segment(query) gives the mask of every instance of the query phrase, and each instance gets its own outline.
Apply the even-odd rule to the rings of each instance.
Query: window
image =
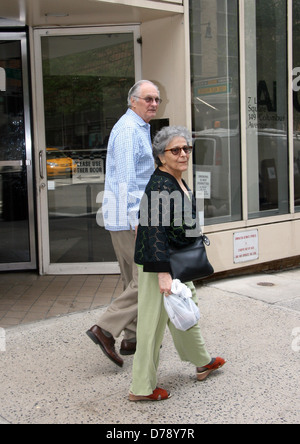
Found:
[[[205,224],[214,224],[241,220],[241,170],[239,89],[238,0],[190,0],[192,92],[192,111],[193,121],[195,190],[204,192],[204,218]]]
[[[300,54],[299,50],[300,40],[300,0],[293,0],[293,56],[294,74],[295,74],[293,86],[294,104],[294,167],[295,189],[295,205],[296,211],[300,212]]]
[[[246,68],[247,126],[247,166],[248,188],[248,202],[249,218],[263,217],[280,214],[287,214],[289,210],[288,118],[287,111],[288,84],[287,79],[287,5],[286,0],[246,0],[245,5]]]

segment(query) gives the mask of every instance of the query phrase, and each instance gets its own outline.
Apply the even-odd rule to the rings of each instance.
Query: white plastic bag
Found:
[[[178,330],[186,331],[196,325],[200,318],[200,313],[198,308],[192,299],[192,292],[187,286],[183,284],[178,280],[174,280],[172,286],[172,295],[168,296],[169,297],[164,296],[164,305],[167,312],[170,320]]]

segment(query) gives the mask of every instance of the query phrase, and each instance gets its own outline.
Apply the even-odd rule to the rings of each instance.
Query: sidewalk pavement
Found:
[[[209,350],[213,356],[220,355],[227,359],[227,364],[203,382],[197,382],[192,365],[179,361],[168,330],[163,343],[159,373],[159,385],[171,391],[173,396],[170,400],[154,403],[130,403],[127,399],[130,384],[133,357],[125,357],[124,368],[120,369],[110,362],[85,334],[86,330],[95,323],[104,308],[80,313],[66,315],[48,320],[15,327],[5,330],[5,351],[0,352],[0,424],[152,424],[287,424],[298,424],[300,420],[300,269],[276,274],[255,275],[214,282],[198,287],[201,315],[201,328]]]

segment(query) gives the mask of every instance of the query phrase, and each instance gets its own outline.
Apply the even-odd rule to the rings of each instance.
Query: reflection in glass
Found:
[[[23,92],[21,50],[20,41],[0,41],[0,64],[3,89],[0,93],[0,263],[4,264],[30,262],[30,255],[28,201],[25,140]]]
[[[286,0],[247,0],[245,4],[246,63],[247,131],[247,164],[249,217],[253,218],[288,213],[289,209],[288,150],[287,86],[287,19],[286,15],[287,7]]]
[[[295,191],[295,201],[296,211],[300,211],[300,54],[299,50],[300,40],[300,0],[293,0],[293,65],[295,70],[294,85],[294,89],[293,93],[294,97],[294,157]]]
[[[127,93],[135,81],[133,33],[119,34],[77,35],[42,37],[42,47],[47,159],[50,244],[50,258],[52,263],[110,262],[116,261],[109,233],[99,226],[101,193],[104,189],[106,155],[108,139],[113,126],[127,108]]]
[[[238,2],[234,0],[190,0],[191,42],[192,92],[192,107],[193,123],[195,191],[204,193],[204,219],[206,224],[213,224],[241,220],[241,166],[239,121],[239,62],[238,39]]]

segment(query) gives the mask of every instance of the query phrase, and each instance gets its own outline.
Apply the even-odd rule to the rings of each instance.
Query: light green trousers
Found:
[[[181,331],[175,328],[168,318],[164,305],[164,297],[160,293],[157,273],[144,273],[142,267],[138,267],[139,277],[138,314],[137,337],[137,349],[134,358],[131,392],[136,395],[147,396],[153,393],[157,385],[157,373],[159,362],[160,349],[164,336],[166,325],[169,327],[174,343],[176,349],[182,361],[186,361],[191,363],[198,368],[207,365],[212,360],[206,349],[199,325],[198,324],[186,332]],[[192,282],[185,283],[192,291],[194,303],[198,304],[196,290]],[[165,353],[169,352],[164,350]]]

